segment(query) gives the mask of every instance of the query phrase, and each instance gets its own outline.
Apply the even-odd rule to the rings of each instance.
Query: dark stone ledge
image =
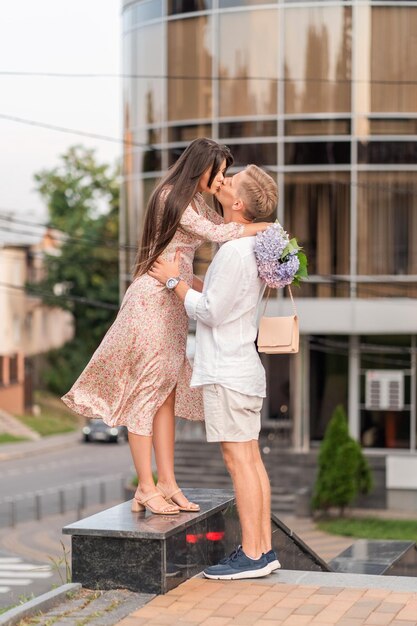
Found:
[[[136,513],[131,512],[131,500],[66,526],[62,529],[64,534],[77,535],[90,535],[108,537],[144,539],[165,539],[195,524],[196,520],[200,521],[204,520],[227,507],[234,504],[234,495],[232,490],[200,489],[184,489],[185,495],[193,501],[200,505],[200,513],[183,513],[173,516],[152,515],[149,511]]]
[[[73,581],[82,583],[85,587],[103,589],[123,588],[146,593],[165,593],[227,555],[241,542],[238,518],[232,490],[198,489],[188,489],[183,491],[190,500],[200,503],[200,513],[181,513],[177,516],[163,516],[153,515],[148,512],[134,513],[130,510],[131,502],[124,503],[65,527],[62,532],[71,535],[72,547],[72,571]],[[279,555],[283,568],[313,571],[329,571],[328,566],[279,520],[272,516],[272,542]]]

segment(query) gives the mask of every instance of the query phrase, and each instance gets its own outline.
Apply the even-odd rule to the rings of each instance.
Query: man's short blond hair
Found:
[[[241,178],[237,191],[245,206],[244,217],[249,220],[252,221],[258,218],[265,218],[272,214],[277,207],[278,199],[278,188],[276,183],[270,175],[260,168],[253,164],[250,164],[244,169],[245,176]]]

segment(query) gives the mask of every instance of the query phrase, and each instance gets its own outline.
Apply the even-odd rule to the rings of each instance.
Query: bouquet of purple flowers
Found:
[[[292,284],[296,286],[300,286],[301,280],[308,277],[306,256],[302,251],[295,238],[290,239],[289,235],[277,221],[264,231],[257,234],[255,244],[255,254],[259,276],[269,287],[274,288],[284,287]]]

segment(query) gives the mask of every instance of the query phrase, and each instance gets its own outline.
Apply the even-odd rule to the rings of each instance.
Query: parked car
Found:
[[[84,442],[101,441],[117,443],[120,440],[128,441],[128,432],[126,426],[119,426],[111,427],[104,423],[102,419],[98,418],[93,418],[88,420],[86,424],[82,430]]]

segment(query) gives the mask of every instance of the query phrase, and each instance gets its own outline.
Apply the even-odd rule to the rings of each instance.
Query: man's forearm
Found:
[[[192,289],[201,293],[203,290],[203,281],[198,277],[194,275],[193,278]]]

